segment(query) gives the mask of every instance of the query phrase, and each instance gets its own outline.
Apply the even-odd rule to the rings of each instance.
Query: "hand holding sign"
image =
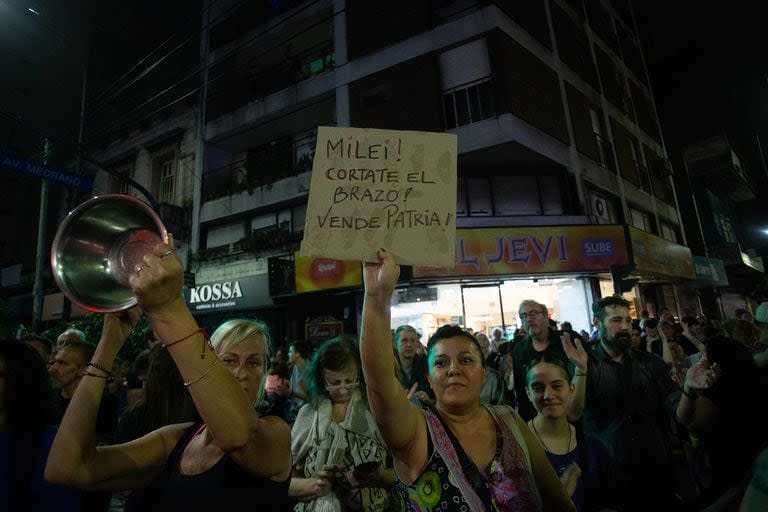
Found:
[[[319,127],[304,234],[300,252],[304,256],[375,262],[377,249],[384,246],[402,264],[453,268],[455,260],[456,174],[457,140],[454,134],[331,127]]]

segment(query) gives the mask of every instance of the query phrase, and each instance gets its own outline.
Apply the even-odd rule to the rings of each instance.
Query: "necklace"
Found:
[[[546,452],[552,454],[552,452],[547,446],[539,434],[536,428],[533,418],[529,423],[531,426],[536,437],[539,441]],[[569,432],[568,443],[567,447],[566,454],[571,452],[571,448],[573,440],[573,429],[569,424]]]

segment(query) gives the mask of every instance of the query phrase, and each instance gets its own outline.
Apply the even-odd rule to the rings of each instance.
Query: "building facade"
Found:
[[[637,310],[670,307],[678,314],[699,312],[698,295],[686,285],[695,278],[692,256],[685,243],[674,187],[635,24],[624,2],[565,0],[398,2],[373,3],[354,0],[318,0],[263,3],[211,2],[204,17],[206,83],[204,93],[205,127],[198,213],[193,214],[191,269],[198,287],[209,286],[209,300],[196,302],[197,311],[212,324],[226,314],[254,314],[274,324],[280,339],[304,337],[319,325],[353,334],[357,330],[361,291],[351,271],[327,262],[303,264],[294,255],[302,236],[317,125],[453,132],[459,135],[457,241],[493,257],[495,251],[504,263],[478,271],[457,260],[457,273],[414,268],[405,271],[393,311],[394,322],[412,322],[426,335],[441,323],[451,322],[486,331],[500,325],[512,329],[518,323],[517,306],[522,298],[536,298],[549,306],[553,319],[571,321],[576,329],[588,328],[593,298],[623,289]],[[296,283],[322,268],[335,268],[336,282],[305,293]],[[214,299],[213,286],[232,288],[237,280],[248,280],[248,300]],[[585,253],[590,245],[599,251],[592,260]]]

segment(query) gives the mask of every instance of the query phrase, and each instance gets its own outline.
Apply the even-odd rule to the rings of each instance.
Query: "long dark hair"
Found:
[[[349,367],[350,363],[354,363],[358,368],[359,388],[364,400],[366,396],[365,384],[362,372],[361,360],[356,341],[352,336],[342,335],[324,342],[315,351],[304,373],[304,381],[310,402],[316,404],[329,396],[322,375],[323,370],[341,371]]]
[[[9,492],[13,495],[15,503],[24,504],[28,499],[27,494],[30,489],[30,482],[33,477],[39,455],[43,433],[47,425],[54,423],[53,391],[44,361],[33,348],[22,342],[15,340],[1,340],[0,345],[0,359],[5,363],[4,392],[1,398],[6,415],[5,429],[13,435],[9,456],[8,467],[12,469],[8,486]]]
[[[126,411],[121,419],[119,431],[119,442],[126,442],[140,437],[158,428],[171,424],[199,421],[199,415],[192,399],[184,384],[180,373],[168,351],[160,344],[156,344],[149,353],[149,360],[143,398],[131,408]]]
[[[5,377],[5,390],[3,398],[3,406],[6,412],[7,427],[11,430],[18,431],[28,431],[38,429],[51,422],[54,418],[53,399],[53,393],[46,367],[40,356],[33,348],[22,342],[14,340],[0,341],[0,360],[4,361],[6,366]]]

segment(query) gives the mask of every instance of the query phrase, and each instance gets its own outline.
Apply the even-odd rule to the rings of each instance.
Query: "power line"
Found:
[[[133,112],[144,106],[205,70],[218,64],[235,55],[238,50],[251,43],[263,36],[274,28],[285,23],[287,19],[283,19],[271,26],[247,39],[231,49],[214,63],[204,63],[181,79],[143,103],[138,107],[134,108]],[[90,136],[91,140],[99,138],[111,132],[119,131],[130,125],[138,123],[152,116],[179,102],[173,99],[171,102],[145,115],[133,120],[125,122],[117,127],[113,125]],[[271,47],[266,49],[253,58],[257,59],[303,34],[301,30]],[[321,19],[309,26],[309,29],[325,22],[344,12],[343,9],[334,12],[329,16]],[[308,5],[290,15],[289,19],[297,15],[302,11],[322,0],[315,0]],[[208,80],[208,85],[223,77],[224,73]],[[182,97],[184,98],[200,90],[202,86],[196,88]]]
[[[125,79],[145,61],[171,40],[179,36],[178,31],[152,50],[123,75],[108,86],[94,101],[99,102],[108,90],[112,89]],[[194,32],[183,41],[179,46],[180,47],[194,39],[195,35],[209,29],[214,22],[210,21],[200,28],[196,27]],[[113,93],[95,106],[89,108],[89,110],[97,110],[99,106],[107,104],[121,93],[129,87],[124,87],[118,91]],[[236,9],[245,4],[249,0],[240,0],[223,13],[216,18],[216,22],[230,14]],[[207,7],[209,9],[217,3],[226,0],[212,0]],[[132,81],[128,86],[132,85],[147,74],[144,73]],[[195,13],[186,20],[185,25],[199,13]],[[160,60],[165,59],[164,55]]]

